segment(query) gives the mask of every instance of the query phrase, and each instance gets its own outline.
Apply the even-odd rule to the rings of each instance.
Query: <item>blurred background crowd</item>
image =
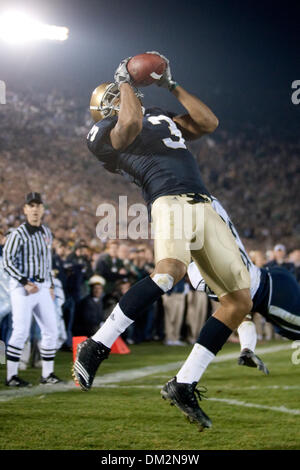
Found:
[[[87,149],[85,137],[92,124],[86,102],[65,92],[55,90],[47,94],[33,90],[27,89],[21,92],[7,91],[7,105],[0,107],[0,203],[1,227],[4,231],[19,224],[24,195],[33,189],[41,193],[46,203],[47,222],[57,237],[67,239],[95,239],[95,227],[97,223],[96,210],[99,204],[106,202],[117,204],[119,195],[128,195],[128,204],[143,201],[139,189],[118,175],[104,171],[95,158]],[[248,248],[268,249],[280,241],[291,250],[300,244],[300,226],[298,206],[298,184],[300,168],[300,143],[298,137],[290,134],[274,133],[271,128],[246,124],[240,125],[220,122],[218,130],[213,134],[191,143],[190,147],[198,162],[206,185],[212,194],[219,199],[231,217]]]
[[[121,176],[104,172],[96,159],[87,150],[85,136],[92,124],[85,104],[78,99],[55,90],[48,94],[28,89],[22,92],[9,91],[7,97],[8,106],[0,107],[0,245],[4,244],[7,233],[25,220],[22,211],[25,194],[32,190],[40,192],[46,202],[45,221],[54,234],[53,253],[53,271],[55,278],[56,306],[61,325],[59,347],[71,350],[73,335],[91,335],[107,317],[120,297],[130,286],[154,269],[152,240],[115,240],[99,239],[96,235],[96,208],[105,201],[117,206],[118,195],[128,195],[128,204],[143,201],[137,187],[129,185]],[[206,185],[212,194],[219,199],[229,213],[255,264],[261,267],[269,263],[277,263],[288,269],[300,280],[300,253],[298,197],[299,155],[300,145],[299,140],[273,134],[268,127],[257,129],[252,124],[225,128],[221,122],[218,132],[190,144],[190,148],[197,159]],[[154,340],[164,341],[167,346],[194,343],[201,327],[216,306],[204,293],[195,292],[186,278],[161,300],[148,309],[123,336],[128,344]],[[0,337],[6,342],[11,330],[7,278],[0,263]],[[273,328],[257,316],[258,339],[268,340],[274,337]],[[38,338],[38,332],[33,324],[33,338]]]

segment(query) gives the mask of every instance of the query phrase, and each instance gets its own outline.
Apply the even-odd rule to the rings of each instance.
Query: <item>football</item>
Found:
[[[166,62],[163,58],[156,54],[143,53],[135,56],[130,59],[127,64],[127,69],[133,81],[132,85],[139,87],[143,87],[148,86],[159,80],[165,71],[167,66]]]

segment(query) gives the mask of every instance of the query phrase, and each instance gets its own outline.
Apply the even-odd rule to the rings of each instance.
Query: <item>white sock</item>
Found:
[[[54,372],[54,360],[52,361],[48,361],[42,360],[42,376],[43,378],[47,378],[50,374]]]
[[[246,348],[251,350],[253,353],[255,350],[257,340],[257,336],[256,329],[254,322],[250,321],[243,321],[237,329],[239,337],[241,349],[242,350]]]
[[[103,344],[107,347],[110,348],[116,340],[134,321],[125,315],[118,304],[117,304],[110,315],[104,323],[96,333],[92,337],[92,339]]]
[[[10,380],[12,376],[17,375],[18,375],[19,361],[18,362],[9,360],[7,360],[7,378],[8,382]]]
[[[209,364],[215,357],[213,353],[203,346],[197,343],[196,343],[193,348],[190,354],[176,376],[177,378],[177,382],[184,383],[189,383],[198,382]]]

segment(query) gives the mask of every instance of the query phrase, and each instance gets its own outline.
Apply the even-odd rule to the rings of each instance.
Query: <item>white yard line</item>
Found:
[[[226,403],[230,405],[238,406],[242,407],[255,408],[268,410],[281,412],[289,414],[298,415],[300,415],[300,410],[296,409],[290,409],[283,406],[275,407],[277,406],[270,406],[251,403],[246,402],[232,399],[220,398],[214,398],[212,397],[207,400]]]
[[[283,405],[278,407],[274,406],[261,405],[238,400],[225,398],[207,397],[208,401],[222,402],[231,405],[243,407],[262,409],[290,414],[296,415],[300,415],[300,410],[296,409],[291,409],[287,408]],[[99,386],[101,388],[136,389],[161,389],[164,385],[126,385],[108,384],[104,384]],[[263,388],[271,388],[269,387],[260,387]],[[280,386],[275,386],[278,388]]]
[[[131,369],[114,373],[107,374],[96,378],[93,385],[94,388],[111,383],[118,383],[138,379],[147,376],[163,372],[166,372],[179,369],[183,363],[183,361],[154,366],[149,366],[137,369]],[[62,392],[79,389],[79,387],[76,387],[73,381],[70,381],[64,384],[50,385],[40,385],[29,388],[13,389],[8,389],[0,392],[0,402],[5,402],[14,399],[28,396],[43,395],[51,393]],[[257,348],[256,353],[259,355],[264,354],[268,354],[285,350],[291,350],[291,343],[282,345]],[[239,355],[239,351],[232,353],[221,354],[214,359],[214,363],[236,359]]]

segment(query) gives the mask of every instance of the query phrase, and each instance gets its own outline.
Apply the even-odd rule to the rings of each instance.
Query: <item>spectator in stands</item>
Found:
[[[99,257],[96,267],[96,273],[104,278],[106,282],[105,287],[105,293],[109,295],[112,294],[115,288],[115,282],[120,279],[122,279],[128,275],[122,260],[118,258],[118,242],[115,240],[108,240],[105,252]]]
[[[251,250],[249,253],[250,257],[252,261],[256,266],[260,268],[264,266],[266,263],[266,259],[264,254],[263,251],[259,250]]]
[[[130,283],[129,278],[124,278],[116,282],[116,297],[117,303],[123,295],[129,290],[131,286],[131,281]],[[134,344],[136,343],[135,332],[135,323],[133,323],[133,324],[129,326],[122,336],[125,341],[129,344]]]
[[[78,264],[74,264],[70,262],[65,261],[64,266],[65,273],[66,277],[65,292],[65,302],[63,305],[63,314],[66,327],[67,334],[67,338],[66,342],[61,349],[68,351],[72,351],[72,331],[75,312],[76,305],[80,300],[80,295],[82,279],[81,266]]]
[[[180,340],[180,333],[183,321],[184,312],[185,308],[185,280],[184,278],[176,284],[172,289],[162,296],[162,300],[164,309],[164,315],[165,335],[164,344],[168,346],[182,346],[186,344]]]
[[[73,336],[84,336],[91,337],[99,328],[101,323],[104,319],[103,300],[104,293],[103,289],[105,285],[105,279],[98,275],[94,275],[89,279],[88,283],[90,287],[90,293],[80,301],[75,310],[75,317],[73,325]]]
[[[196,291],[189,282],[186,297],[186,302],[187,306],[186,315],[185,321],[188,328],[187,337],[187,341],[191,344],[195,344],[196,340],[198,339],[199,333],[202,327],[207,320],[209,300],[207,294],[204,292]]]
[[[55,239],[53,240],[52,263],[52,268],[56,270],[57,272],[57,276],[56,276],[60,281],[62,284],[64,291],[66,288],[67,279],[64,265],[65,259],[65,249],[67,245],[67,243],[62,239]]]
[[[286,247],[282,244],[276,244],[273,251],[274,259],[266,264],[265,267],[272,267],[279,266],[284,268],[291,272],[291,273],[295,275],[295,267],[293,263],[287,261],[286,258]]]
[[[92,276],[93,272],[90,259],[90,254],[88,245],[82,240],[77,243],[74,246],[73,252],[66,258],[66,262],[70,263],[74,266],[78,266],[80,269],[78,272],[80,273],[77,280],[78,284],[77,286],[77,290],[79,297],[76,301],[83,297],[87,293],[85,287],[85,282]]]
[[[132,283],[136,282],[138,273],[134,264],[132,261],[132,251],[137,252],[136,248],[130,248],[130,245],[126,243],[122,243],[118,246],[118,250],[117,253],[118,259],[122,261],[122,265],[126,271],[126,275],[131,283]]]
[[[294,264],[295,268],[295,275],[297,279],[297,280],[300,284],[300,249],[295,249],[289,254],[288,261]]]

